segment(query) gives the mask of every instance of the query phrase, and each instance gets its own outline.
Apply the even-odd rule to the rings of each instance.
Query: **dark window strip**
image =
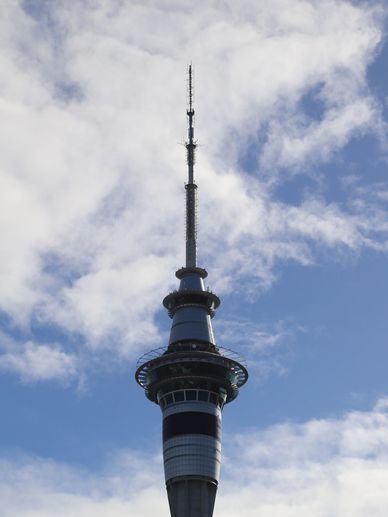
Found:
[[[221,421],[219,417],[205,412],[183,412],[166,416],[163,421],[163,442],[171,438],[187,434],[202,434],[214,437],[219,440],[221,439]]]

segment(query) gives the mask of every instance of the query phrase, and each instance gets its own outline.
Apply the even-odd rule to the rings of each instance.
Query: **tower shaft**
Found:
[[[217,489],[217,485],[210,481],[206,481],[202,479],[186,479],[178,480],[171,484],[167,483],[167,490],[170,509],[171,517],[212,517],[215,503]]]

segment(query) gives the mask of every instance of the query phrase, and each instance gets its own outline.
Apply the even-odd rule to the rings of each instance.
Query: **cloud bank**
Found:
[[[5,2],[0,22],[3,41],[0,56],[3,78],[0,87],[0,156],[1,200],[0,309],[7,319],[10,337],[21,332],[20,353],[4,352],[1,369],[22,373],[28,361],[32,378],[48,379],[46,370],[34,364],[40,353],[54,361],[65,351],[35,339],[33,328],[49,326],[64,331],[91,353],[107,350],[117,357],[133,358],[143,348],[160,345],[160,332],[155,319],[162,295],[171,287],[172,271],[183,263],[183,183],[185,179],[184,149],[176,143],[185,136],[184,70],[191,58],[197,73],[195,97],[197,134],[203,144],[198,152],[197,179],[200,186],[200,253],[210,272],[214,287],[221,295],[249,281],[252,294],[269,287],[276,278],[278,265],[288,260],[307,265],[320,261],[320,250],[359,252],[364,246],[386,251],[387,235],[386,210],[381,199],[365,206],[363,194],[348,187],[341,205],[313,190],[296,204],[288,204],[277,197],[275,188],[295,176],[317,177],[320,164],[332,160],[352,138],[369,133],[379,138],[384,130],[380,107],[368,88],[367,69],[377,53],[382,37],[382,4],[353,4],[341,0],[307,1],[275,1],[211,2],[193,11],[190,2],[127,2],[101,1],[90,4],[81,1],[47,3]],[[247,152],[251,156],[249,172],[243,164]],[[74,376],[71,358],[67,371]]]

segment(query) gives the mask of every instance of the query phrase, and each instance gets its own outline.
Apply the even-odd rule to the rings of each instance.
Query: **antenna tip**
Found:
[[[188,76],[189,74],[188,81],[188,105],[187,114],[192,117],[194,115],[193,104],[193,91],[192,70],[192,64],[190,63],[188,67]],[[190,127],[192,122],[190,118]]]

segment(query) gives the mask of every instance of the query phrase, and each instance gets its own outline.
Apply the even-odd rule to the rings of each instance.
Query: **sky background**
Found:
[[[214,515],[249,517],[386,517],[388,509],[388,324],[387,303],[388,281],[388,77],[387,6],[385,1],[299,0],[139,1],[99,0],[2,0],[0,7],[0,236],[0,487],[1,517],[80,517],[169,516],[161,456],[161,414],[134,382],[136,360],[143,352],[167,344],[170,321],[160,302],[178,284],[173,273],[184,263],[184,204],[187,64],[194,63],[197,153],[196,180],[199,186],[199,263],[209,271],[208,284],[223,300],[213,323],[218,344],[237,351],[247,359],[250,378],[236,401],[224,408],[222,477]]]

